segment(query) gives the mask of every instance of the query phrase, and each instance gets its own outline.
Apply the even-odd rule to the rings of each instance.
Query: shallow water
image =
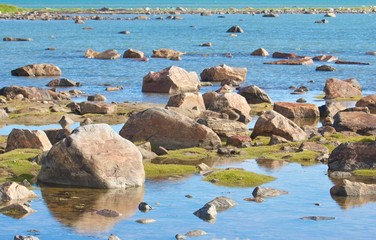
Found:
[[[0,48],[5,58],[0,67],[0,86],[16,85],[44,87],[52,78],[36,78],[14,77],[10,75],[10,70],[32,63],[51,62],[62,69],[63,76],[82,83],[79,89],[90,95],[98,93],[104,94],[109,101],[152,102],[166,103],[168,99],[167,95],[141,93],[142,79],[149,71],[158,71],[172,65],[176,65],[199,74],[205,68],[221,64],[239,67],[248,67],[247,79],[242,86],[253,84],[265,89],[274,101],[293,101],[302,96],[290,95],[289,85],[306,85],[311,91],[305,97],[310,103],[315,101],[314,96],[321,94],[326,79],[332,77],[343,79],[356,77],[362,85],[365,94],[375,92],[376,57],[364,53],[376,50],[376,14],[343,14],[329,20],[329,24],[314,24],[315,20],[321,19],[323,15],[283,15],[278,18],[263,18],[259,15],[227,15],[224,19],[217,16],[202,17],[197,15],[183,15],[184,19],[179,21],[168,20],[132,21],[86,21],[85,25],[75,24],[71,21],[0,21],[0,34],[4,36],[33,38],[33,42],[0,42]],[[325,63],[316,63],[310,66],[288,66],[266,65],[262,63],[276,60],[269,57],[252,57],[249,53],[262,46],[271,53],[276,51],[293,52],[305,56],[314,56],[324,54],[331,54],[345,60],[368,62],[372,64],[368,66],[328,64],[337,68],[337,72],[316,72],[314,68]],[[99,51],[113,48],[122,53],[129,48],[139,49],[150,56],[153,49],[170,48],[186,52],[181,61],[175,61],[151,58],[149,62],[140,62],[129,59],[109,60],[85,59],[82,54],[89,48]],[[226,31],[229,27],[239,24],[246,32],[235,37],[229,37]],[[104,84],[109,84],[114,86],[123,85],[124,91],[106,92]],[[202,87],[201,92],[219,89],[218,85],[211,87]],[[205,48],[198,45],[209,41],[213,43],[213,47]],[[130,35],[117,34],[124,30],[130,30]],[[224,53],[232,53],[232,58],[223,57]],[[57,51],[45,51],[49,47],[56,47]],[[88,26],[93,27],[92,31],[81,29]],[[83,101],[84,97],[74,100]],[[308,82],[314,79],[314,83]]]
[[[375,222],[376,212],[376,199],[347,198],[346,201],[334,200],[330,195],[329,190],[333,185],[332,181],[326,176],[327,165],[319,165],[304,167],[297,163],[282,164],[258,162],[249,160],[241,163],[227,164],[226,167],[241,167],[247,170],[274,176],[278,179],[265,185],[266,186],[288,191],[287,195],[267,199],[262,203],[246,202],[244,198],[252,197],[253,188],[230,188],[217,186],[203,181],[201,176],[197,175],[185,178],[180,178],[161,181],[147,181],[144,188],[124,191],[118,190],[109,191],[77,189],[62,189],[43,187],[35,187],[39,198],[30,203],[37,212],[18,220],[0,214],[0,222],[2,226],[6,225],[8,230],[0,232],[0,239],[10,239],[16,234],[27,234],[31,230],[38,230],[37,236],[41,239],[107,239],[110,233],[114,233],[122,239],[174,239],[175,234],[179,233],[183,234],[193,229],[201,229],[209,233],[199,239],[341,239],[372,239],[374,235],[372,228]],[[236,201],[239,205],[226,211],[218,213],[217,220],[213,223],[203,222],[192,213],[214,198],[222,195],[227,196]],[[122,216],[115,218],[108,218],[95,215],[91,212],[104,208],[112,209],[122,212]],[[149,212],[143,213],[137,210],[139,201],[145,201],[155,208]],[[335,217],[335,220],[323,221],[300,220],[305,216],[322,216]],[[153,218],[157,222],[147,225],[140,224],[134,221],[143,218]],[[188,193],[193,198],[185,198]],[[320,207],[314,204],[320,202]]]
[[[0,21],[0,36],[33,37],[33,42],[0,42],[3,60],[0,66],[0,86],[16,85],[44,87],[52,78],[34,78],[12,77],[10,71],[25,64],[46,62],[58,65],[63,70],[63,76],[83,83],[79,89],[91,94],[103,93],[109,101],[153,102],[166,103],[168,95],[141,93],[142,78],[150,71],[158,71],[173,64],[199,73],[205,68],[224,63],[231,66],[247,67],[249,71],[244,85],[255,84],[265,89],[274,101],[294,101],[301,96],[321,106],[325,102],[316,100],[315,96],[321,94],[326,79],[333,76],[343,79],[356,77],[364,88],[364,94],[374,93],[376,89],[375,79],[376,75],[375,56],[364,55],[366,51],[376,51],[376,15],[357,15],[343,14],[329,20],[329,24],[321,25],[313,24],[315,20],[322,19],[323,15],[284,15],[274,19],[245,15],[228,15],[223,19],[215,15],[207,17],[195,15],[183,15],[183,21],[88,21],[82,26],[69,21]],[[243,189],[220,187],[202,181],[200,176],[160,181],[147,181],[144,189],[134,192],[117,193],[88,190],[61,189],[62,194],[53,189],[35,187],[39,198],[30,203],[37,212],[18,220],[0,214],[0,226],[6,226],[7,231],[0,231],[0,239],[10,239],[17,234],[27,235],[29,230],[38,229],[40,239],[106,239],[111,232],[124,239],[173,239],[176,233],[184,233],[194,229],[202,229],[209,233],[201,239],[372,239],[376,213],[375,199],[343,199],[336,201],[328,193],[333,184],[326,175],[327,166],[321,165],[306,167],[293,163],[282,166],[249,160],[238,164],[227,163],[226,166],[242,167],[248,170],[275,176],[277,180],[265,185],[289,191],[288,195],[270,199],[260,204],[243,201],[247,197],[251,197],[252,188]],[[335,65],[337,72],[316,72],[315,67],[323,63],[316,63],[312,66],[274,66],[262,64],[273,59],[250,56],[250,52],[262,46],[270,52],[283,51],[312,56],[323,54],[332,54],[346,60],[370,62],[371,66],[345,65]],[[140,49],[150,56],[153,49],[167,47],[186,52],[181,62],[153,58],[148,62],[140,62],[124,59],[105,61],[84,58],[83,53],[88,47],[100,51],[115,47],[121,53],[128,48]],[[240,204],[236,207],[220,214],[216,222],[211,224],[198,219],[192,213],[214,198],[221,195],[229,196]],[[114,219],[106,219],[91,215],[92,210],[106,207],[119,209],[124,216]],[[305,96],[290,95],[289,85],[307,85],[310,90]],[[13,127],[38,129],[59,127],[58,125],[40,126],[22,126],[13,125],[2,128],[0,135],[7,134]],[[238,23],[246,32],[231,39],[225,30]],[[141,199],[154,206],[155,210],[148,213],[140,213],[136,207]],[[331,221],[311,221],[298,219],[309,215],[332,216],[337,218]],[[117,92],[105,92],[104,84],[123,85],[125,90]],[[149,225],[141,225],[134,221],[141,218],[154,218],[158,221]],[[197,45],[210,41],[214,43],[212,48],[204,48]],[[219,85],[201,88],[202,92],[218,89]],[[130,35],[122,35],[117,33],[124,30],[132,31]],[[87,211],[82,212],[81,200],[85,202]],[[46,47],[56,47],[57,51],[45,51]],[[81,30],[87,26],[94,27],[92,31]],[[233,58],[223,57],[228,52],[233,53]],[[185,194],[191,194],[193,199],[185,198]],[[56,204],[56,196],[62,201]],[[85,98],[73,99],[80,102]],[[314,206],[317,201],[322,206]],[[278,166],[271,170],[270,166]]]

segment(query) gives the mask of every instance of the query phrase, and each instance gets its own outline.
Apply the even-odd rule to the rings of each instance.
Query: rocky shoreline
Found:
[[[166,9],[153,8],[131,9],[113,9],[109,8],[93,9],[52,9],[48,8],[42,9],[22,9],[22,11],[14,13],[0,13],[0,19],[5,20],[76,20],[78,15],[90,15],[88,16],[81,16],[81,19],[88,20],[147,20],[152,18],[146,16],[159,15],[170,15],[170,19],[176,20],[180,20],[181,16],[175,18],[172,16],[179,15],[199,14],[202,16],[218,15],[237,14],[260,15],[267,17],[276,17],[281,14],[328,14],[332,13],[339,14],[376,14],[376,6],[370,6],[368,7],[344,8],[291,8],[265,9],[243,8],[239,9],[235,8],[225,9],[206,9],[202,8],[194,9],[190,9],[181,7]],[[142,18],[132,18],[113,16],[114,15],[125,15],[128,14],[147,15]],[[159,17],[155,19],[162,20],[163,18]]]

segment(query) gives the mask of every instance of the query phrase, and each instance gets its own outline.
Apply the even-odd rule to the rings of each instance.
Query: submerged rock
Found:
[[[207,233],[205,231],[201,230],[192,230],[188,232],[185,234],[185,235],[189,237],[195,237],[207,235]]]
[[[329,220],[335,220],[335,217],[319,216],[304,216],[306,217],[302,217],[299,219],[306,220],[312,220],[316,221]]]

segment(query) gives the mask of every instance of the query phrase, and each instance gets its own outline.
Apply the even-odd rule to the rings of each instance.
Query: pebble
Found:
[[[157,221],[154,219],[148,218],[146,219],[139,219],[135,221],[138,223],[145,224],[149,224]]]

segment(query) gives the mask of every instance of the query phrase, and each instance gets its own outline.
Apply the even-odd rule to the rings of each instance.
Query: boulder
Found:
[[[14,128],[10,133],[8,136],[6,150],[7,152],[16,149],[25,148],[40,149],[44,151],[45,151],[49,150],[52,146],[46,134],[41,130],[36,130],[18,129]]]
[[[115,114],[117,111],[117,105],[115,104],[111,104],[103,102],[96,102],[87,101],[73,104],[69,104],[69,107],[71,107],[72,112],[84,115],[85,114]]]
[[[328,12],[330,13],[327,13],[323,16],[326,17],[336,17],[336,14],[332,12]]]
[[[301,58],[297,59],[287,59],[279,60],[271,62],[267,62],[263,64],[278,65],[311,65],[313,64],[313,60],[309,58]]]
[[[274,135],[282,137],[289,141],[302,141],[307,139],[307,134],[297,125],[292,121],[280,114],[272,110],[266,112],[259,117],[255,124],[254,129],[251,136],[252,140],[258,136],[270,136]]]
[[[291,119],[298,118],[319,118],[320,116],[319,110],[317,106],[318,105],[313,104],[303,103],[281,102],[275,102],[274,105],[273,110],[279,113],[288,118],[293,118]]]
[[[293,53],[287,53],[279,52],[275,52],[272,54],[272,58],[290,59],[294,59],[300,57],[297,54]]]
[[[120,131],[121,136],[134,142],[148,140],[153,146],[162,146],[168,149],[177,149],[193,147],[216,148],[221,145],[221,142],[217,134],[216,134],[209,128],[196,122],[192,119],[170,110],[159,108],[151,108],[131,116]]]
[[[268,103],[272,104],[272,100],[271,99],[266,92],[257,86],[255,85],[251,85],[249,86],[243,87],[238,90],[238,94],[239,94],[244,97],[245,97],[246,101],[250,104]]]
[[[357,111],[353,112],[341,112],[337,113],[334,117],[334,121],[333,126],[336,130],[337,131],[348,131],[355,132],[362,135],[368,135],[370,131],[371,132],[376,130],[376,115],[367,113],[360,111]]]
[[[360,97],[362,94],[361,90],[354,81],[355,80],[342,80],[334,78],[326,79],[326,83],[323,91],[325,92],[325,99],[346,98]]]
[[[49,140],[52,145],[56,144],[56,143],[70,135],[72,133],[67,129],[47,129],[49,130],[44,130]]]
[[[342,110],[346,109],[341,103],[337,102],[327,102],[326,105],[323,105],[319,107],[320,116],[321,118],[332,117],[337,113]]]
[[[250,110],[251,110],[245,98],[242,96],[236,93],[223,93],[225,94],[220,94],[215,97],[207,109],[216,112],[226,114],[228,115],[230,120],[236,120],[244,123],[248,123],[251,119],[250,114]]]
[[[331,66],[327,65],[323,65],[316,67],[316,69],[314,70],[319,71],[337,71],[337,69]]]
[[[94,95],[88,96],[87,101],[103,102],[105,102],[107,100],[105,96],[101,94],[98,94]]]
[[[195,215],[201,219],[207,221],[211,221],[215,220],[217,215],[216,207],[215,205],[211,205],[207,204],[195,212],[194,211],[194,215]]]
[[[250,54],[253,56],[269,56],[269,53],[264,48],[260,48],[255,50]]]
[[[65,78],[62,78],[58,79],[54,79],[49,82],[46,86],[51,87],[71,87],[80,86],[80,84],[79,82],[75,82],[69,79]]]
[[[172,60],[181,60],[181,56],[186,53],[170,49],[159,49],[157,50],[153,50],[153,54],[152,57],[155,58],[166,58]]]
[[[149,72],[143,79],[142,92],[146,92],[163,93],[174,94],[188,92],[197,92],[199,89],[199,80],[197,74],[194,72],[188,72],[184,69],[176,66],[170,66],[172,67],[166,68],[159,72]]]
[[[197,122],[206,126],[213,130],[219,137],[224,138],[228,138],[235,135],[246,136],[248,135],[248,129],[246,125],[245,124],[238,121],[231,120],[218,118],[208,117],[206,118],[202,118],[197,120]]]
[[[92,124],[75,129],[72,134],[59,142],[52,147],[48,154],[42,161],[42,166],[37,179],[42,182],[74,186],[97,188],[124,188],[142,186],[145,180],[145,174],[142,162],[142,155],[134,144],[123,138],[119,135],[107,124]]]
[[[321,56],[316,56],[312,59],[315,61],[328,62],[333,62],[339,59],[337,58],[339,57],[337,57],[330,55],[319,55]]]
[[[32,64],[28,65],[12,70],[11,73],[12,76],[22,76],[30,77],[51,76],[61,76],[62,72],[60,68],[52,64],[40,63],[42,64]]]
[[[288,194],[288,192],[283,190],[274,189],[274,188],[261,187],[257,187],[253,190],[252,195],[256,198],[260,198],[275,197],[281,195]]]
[[[117,52],[119,51],[112,49],[108,49],[110,50],[106,50],[95,55],[95,58],[98,59],[106,59],[111,60],[118,59],[122,56]]]
[[[231,67],[224,64],[221,65],[205,69],[201,72],[200,76],[202,81],[206,81],[221,82],[225,80],[232,80],[241,82],[245,81],[247,72],[247,68],[241,68]]]
[[[356,103],[356,107],[368,107],[368,108],[372,114],[376,114],[376,94],[372,94],[374,95],[371,95],[364,97],[358,101]]]
[[[31,101],[46,101],[59,100],[70,99],[66,95],[52,91],[47,89],[43,89],[34,87],[8,86],[10,87],[4,87],[0,89],[0,95],[4,96],[8,99],[18,99],[20,95],[23,98],[21,99],[25,98]]]
[[[341,183],[337,184],[330,189],[330,193],[335,196],[348,197],[356,197],[363,196],[376,195],[376,184],[367,184],[359,182],[353,182],[346,179],[344,179]]]
[[[123,57],[124,58],[144,58],[144,53],[138,50],[132,49],[128,49],[124,52]]]
[[[243,33],[244,31],[240,26],[236,25],[231,27],[226,31],[229,33]]]
[[[0,201],[6,201],[6,202],[14,200],[20,200],[32,198],[37,198],[38,196],[32,191],[26,188],[26,187],[14,182],[7,182],[0,185]]]
[[[209,91],[210,92],[207,92],[202,95],[203,97],[204,103],[207,110],[209,107],[219,95],[217,92],[213,92]]]
[[[328,164],[328,171],[351,171],[359,169],[376,169],[376,142],[355,142],[353,143],[343,143],[341,144],[333,150],[329,157]]]
[[[188,109],[195,109],[201,111],[202,111],[206,110],[203,98],[201,94],[199,93],[179,93],[181,94],[177,94],[170,97],[166,107],[174,107]]]

